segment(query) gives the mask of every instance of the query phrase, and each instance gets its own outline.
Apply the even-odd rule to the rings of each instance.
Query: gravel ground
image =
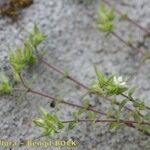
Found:
[[[111,74],[112,73],[130,77],[134,74],[129,83],[130,84],[139,86],[139,90],[136,94],[149,103],[150,89],[150,73],[149,75],[150,66],[148,61],[139,68],[139,60],[141,55],[131,49],[126,47],[115,38],[111,36],[106,38],[104,35],[98,32],[95,27],[95,14],[98,4],[98,0],[35,0],[34,4],[22,11],[20,18],[16,23],[12,23],[10,19],[6,17],[4,18],[0,17],[0,69],[4,71],[9,75],[10,73],[7,56],[9,48],[14,49],[19,45],[21,45],[22,41],[28,34],[21,28],[23,27],[30,31],[32,30],[34,23],[37,23],[48,36],[47,40],[42,45],[46,51],[45,59],[52,64],[63,70],[67,70],[83,83],[90,84],[91,79],[95,78],[93,63],[96,64],[97,68],[105,73]],[[16,92],[11,95],[5,95],[0,98],[0,138],[20,141],[22,139],[31,139],[37,137],[39,134],[39,129],[35,128],[32,123],[32,118],[38,114],[38,106],[40,105],[46,108],[52,112],[56,111],[49,107],[49,101],[40,97],[27,95],[20,98]],[[128,128],[115,132],[109,132],[106,125],[99,125],[93,130],[89,124],[80,124],[75,130],[70,133],[63,133],[54,138],[57,139],[69,139],[73,138],[79,141],[78,147],[74,148],[76,150],[81,150],[83,149],[90,150],[147,150],[143,145],[147,138],[136,131]],[[67,99],[78,99],[84,91],[75,86],[69,81],[63,81],[59,75],[51,70],[48,72],[42,64],[38,65],[31,71],[36,77],[37,81],[35,81],[34,86],[36,89],[45,91],[54,95],[60,95]],[[123,4],[118,0],[114,0],[114,4],[119,8],[125,12],[128,12],[130,16],[146,27],[150,27],[150,22],[149,18],[150,14],[150,0],[135,0],[137,1],[126,0]],[[117,27],[117,33],[126,38],[131,34],[135,40],[142,41],[144,34],[127,22],[120,22],[116,21]],[[58,113],[60,117],[66,119],[69,115],[70,108],[64,106]],[[20,150],[35,149],[33,148],[21,146],[23,147],[14,148]],[[57,150],[61,149],[55,147],[47,149]],[[26,78],[31,78],[31,74],[27,73]],[[149,42],[145,40],[145,45],[148,46]],[[34,148],[41,150],[46,148],[39,147],[41,148]],[[102,103],[99,107],[103,107]],[[66,150],[67,148],[60,148]]]

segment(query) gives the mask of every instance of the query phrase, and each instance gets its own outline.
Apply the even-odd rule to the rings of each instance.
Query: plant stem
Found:
[[[128,21],[143,31],[147,34],[150,35],[150,30],[142,26],[128,16],[127,16],[126,20]],[[105,4],[106,4],[110,7],[113,7],[111,3],[109,1],[105,0],[103,0]],[[119,9],[115,8],[116,11],[121,17],[123,14]]]
[[[77,80],[73,77],[69,75],[68,75],[65,77],[69,79],[78,85],[79,86],[83,88],[88,90],[89,88],[89,87],[83,84]],[[51,68],[63,76],[65,75],[65,73],[57,68],[46,62],[45,60],[41,59],[41,62],[47,66],[47,67]]]
[[[30,89],[28,92],[41,96],[48,98],[54,101],[58,99],[57,98],[43,93],[36,91]],[[85,109],[83,106],[77,104],[71,103],[63,100],[59,103],[65,104],[70,106],[79,108],[84,109]],[[89,108],[86,109],[90,111],[91,111],[95,113],[97,113],[101,115],[106,115],[106,113],[101,112],[97,110],[93,110],[95,109],[89,107]]]
[[[25,88],[29,91],[32,89],[28,87],[24,81],[22,77],[21,73],[19,73],[19,76],[22,83]]]
[[[97,120],[89,119],[79,119],[75,120],[72,120],[62,121],[63,123],[76,122],[76,121],[79,122],[96,122],[97,123],[98,122],[111,123],[115,122],[118,123],[118,120],[114,119],[95,119]],[[136,121],[126,120],[119,120],[119,123],[130,124],[137,124],[137,122]],[[149,125],[150,125],[150,123],[148,122],[142,122],[142,124]]]
[[[30,89],[30,90],[27,91],[30,92],[30,93],[45,97],[46,97],[54,101],[58,98],[56,98],[54,97],[46,94],[35,91]],[[75,104],[62,100],[60,103],[71,106],[72,107],[80,108],[81,109],[85,109],[84,106],[83,106],[76,104]],[[104,115],[102,116],[107,116],[107,113],[102,112],[89,107],[89,108],[86,109],[90,111],[91,111],[97,114]],[[136,126],[132,125],[134,124],[130,122],[125,122],[123,123],[129,127],[137,129],[136,128]],[[150,133],[146,132],[144,132],[144,134],[150,136]],[[113,118],[115,119],[116,117],[112,115],[108,117]],[[146,124],[146,125],[149,123],[145,122],[141,122],[142,124]],[[119,119],[119,123],[121,121],[122,122],[124,121]],[[142,132],[139,128],[138,130],[141,132]],[[135,122],[133,122],[137,124],[139,123]],[[150,123],[149,124],[150,126]]]
[[[142,54],[144,54],[144,52],[142,51],[143,50],[134,46],[132,45],[134,44],[129,43],[126,41],[120,36],[116,33],[114,32],[112,32],[113,37],[114,36],[126,45],[132,49],[133,49],[141,53]]]
[[[57,101],[57,98],[50,95],[45,94],[41,92],[35,91],[28,87],[24,81],[22,76],[21,75],[20,73],[19,76],[23,85],[27,90],[27,92],[41,96],[48,98],[51,100],[55,101],[56,99]],[[83,106],[76,104],[71,103],[63,100],[61,100],[60,103],[68,105],[74,107],[78,108],[85,109],[84,106]],[[102,112],[89,107],[86,109],[88,110],[101,115],[107,116],[107,113]],[[125,122],[123,123],[129,127],[131,127],[136,129],[136,126],[132,125],[134,124],[130,122]],[[150,133],[145,131],[144,134],[150,136]],[[108,117],[115,119],[116,119],[116,117],[112,115]],[[119,122],[122,121],[124,120],[118,119],[120,120],[117,119]],[[138,122],[134,122],[137,124],[138,124]],[[144,124],[145,124],[145,122],[141,122]],[[138,130],[142,132],[139,128]]]

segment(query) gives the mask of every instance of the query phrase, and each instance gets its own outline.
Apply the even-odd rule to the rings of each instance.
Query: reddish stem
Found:
[[[142,54],[144,54],[144,52],[142,51],[143,50],[136,47],[132,44],[127,42],[120,36],[116,33],[114,32],[112,32],[112,35],[119,39],[119,40],[132,49],[133,49],[141,53]]]
[[[72,120],[62,121],[63,123],[76,122],[76,121],[79,122],[97,122],[95,123],[99,122],[110,123],[116,122],[117,124],[118,120],[114,119],[95,119],[97,120],[89,119],[78,119],[76,120]],[[126,120],[121,120],[120,118],[119,123],[130,124],[137,124],[137,122],[136,121]],[[148,122],[142,122],[142,124],[149,125],[150,125],[150,123]]]
[[[46,62],[45,60],[41,59],[41,62],[47,66],[47,67],[51,68],[63,76],[65,75],[65,73],[59,69]],[[69,75],[66,76],[66,77],[81,87],[83,87],[85,89],[89,89],[89,87],[83,84],[71,76]]]
[[[49,95],[36,91],[35,91],[28,87],[24,81],[22,76],[21,75],[20,73],[19,76],[23,85],[28,91],[26,91],[40,96],[46,97],[54,101],[58,99],[54,97],[50,95]],[[65,104],[70,106],[79,108],[84,109],[85,109],[84,106],[79,106],[81,105],[71,103],[63,100],[61,100],[60,103]],[[86,109],[88,110],[101,115],[107,116],[107,113],[102,112],[97,110],[93,110],[95,109],[89,107],[89,108]],[[135,128],[137,127],[133,125],[133,123],[126,122],[125,124],[129,127]],[[150,133],[148,132],[144,132],[144,134],[150,136]],[[110,117],[114,119],[116,119],[116,117],[112,115]],[[119,119],[118,121],[121,122],[119,121],[124,121]],[[143,130],[137,129],[140,131],[141,131]]]
[[[41,96],[46,97],[54,101],[58,98],[56,98],[55,97],[39,92],[35,91],[30,89],[28,92]],[[82,109],[85,109],[84,106],[83,106],[76,104],[72,103],[62,100],[60,103],[68,105],[74,107]],[[124,120],[120,119],[117,121],[124,123],[129,127],[135,128],[137,127],[132,124],[136,123],[137,125],[137,122],[133,122],[135,121],[131,122],[130,121],[128,122],[124,122],[122,121]],[[89,107],[89,108],[86,109],[88,110],[98,114],[105,116],[107,116],[107,113],[102,112]],[[141,122],[141,124],[150,125],[150,123],[146,122]],[[115,119],[116,117],[112,115],[108,117],[113,118]],[[147,132],[143,133],[150,136],[150,133]],[[137,130],[142,131],[140,129]]]

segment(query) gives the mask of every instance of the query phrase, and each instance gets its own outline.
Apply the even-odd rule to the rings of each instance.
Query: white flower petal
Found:
[[[114,76],[114,83],[117,84],[118,84],[118,82],[116,76]]]
[[[123,80],[122,76],[119,76],[118,79],[119,82],[122,82]]]
[[[115,75],[114,78],[114,83],[117,85],[125,86],[126,84],[126,82],[124,82],[122,76],[119,76],[118,79]]]
[[[126,85],[126,82],[122,82],[122,83],[119,84],[121,85]]]

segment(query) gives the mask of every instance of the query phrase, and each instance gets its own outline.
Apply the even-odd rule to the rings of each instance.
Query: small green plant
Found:
[[[120,76],[113,75],[107,76],[100,72],[95,69],[97,77],[97,79],[93,81],[90,87],[87,86],[77,80],[73,77],[60,70],[42,59],[41,58],[41,62],[47,66],[48,68],[52,69],[60,74],[64,77],[72,81],[82,88],[86,89],[88,94],[94,94],[107,100],[110,104],[105,111],[100,111],[96,109],[91,107],[90,100],[86,100],[83,102],[80,101],[81,105],[77,104],[63,100],[62,97],[58,104],[64,104],[78,109],[70,114],[72,114],[72,120],[61,120],[55,115],[51,114],[43,108],[41,108],[42,113],[43,113],[42,117],[36,118],[32,121],[36,124],[35,125],[43,129],[42,135],[47,136],[52,136],[59,133],[62,129],[63,131],[66,123],[67,123],[68,130],[72,130],[76,127],[78,123],[83,122],[91,122],[94,127],[96,123],[109,123],[109,130],[114,130],[119,129],[125,127],[130,127],[135,129],[139,131],[148,136],[150,136],[150,114],[149,112],[150,108],[144,101],[139,98],[134,98],[134,94],[136,89],[135,87],[131,87],[131,88],[127,85],[127,81]],[[135,47],[132,42],[125,41],[121,36],[114,32],[115,27],[114,22],[115,17],[115,12],[116,8],[107,9],[103,3],[99,9],[98,13],[97,28],[101,31],[107,34],[111,34],[118,38],[122,42],[131,48],[141,52],[141,50]],[[33,32],[29,34],[28,40],[31,44],[33,48],[32,51],[37,50],[37,46],[47,37],[42,33],[41,33],[39,29],[35,26]],[[20,76],[21,80],[23,84],[27,88],[28,92],[34,94],[48,98],[50,100],[52,100],[53,104],[58,101],[58,98],[46,94],[42,92],[36,91],[28,88],[25,83],[22,76]],[[122,14],[119,19],[123,20],[127,20],[134,24],[145,32],[150,32],[129,18],[128,14]],[[103,1],[108,4],[110,2]],[[100,118],[101,115],[104,118]],[[36,55],[36,56],[38,60],[38,56]],[[120,13],[120,11],[116,11]]]
[[[33,119],[34,124],[38,127],[43,128],[42,136],[53,136],[61,132],[65,128],[65,124],[67,124],[67,130],[73,130],[79,123],[86,122],[91,122],[94,128],[97,123],[109,123],[109,130],[114,130],[119,129],[123,127],[128,127],[133,128],[139,131],[148,136],[150,136],[150,114],[149,112],[150,108],[144,101],[139,98],[134,98],[133,95],[135,92],[136,87],[129,88],[126,81],[120,76],[112,75],[108,76],[98,71],[95,66],[95,70],[97,77],[97,79],[93,81],[90,87],[87,86],[77,80],[73,77],[67,72],[62,71],[42,59],[38,54],[38,45],[45,40],[46,36],[41,32],[36,25],[33,30],[27,38],[24,43],[23,48],[18,48],[15,52],[11,52],[9,56],[9,61],[11,66],[13,70],[18,76],[26,92],[32,94],[44,97],[48,99],[53,103],[61,105],[62,104],[73,107],[77,110],[71,113],[71,120],[60,120],[58,116],[50,113],[46,110],[40,106],[41,113],[42,111],[42,116],[37,118]],[[49,68],[52,69],[60,74],[64,77],[72,81],[79,86],[85,89],[89,95],[94,94],[107,100],[110,104],[105,111],[96,110],[98,109],[91,107],[90,100],[86,98],[82,101],[79,101],[80,104],[73,103],[67,100],[67,101],[62,98],[58,96],[53,96],[49,94],[46,94],[42,91],[37,91],[29,87],[24,80],[24,77],[22,76],[22,72],[26,67],[31,65],[36,62],[40,62],[44,64]],[[0,79],[1,87],[0,89],[1,93],[10,93],[13,89],[7,77],[3,75]],[[112,16],[108,16],[112,21]]]
[[[119,35],[115,32],[115,25],[114,20],[115,18],[121,20],[119,21],[124,20],[129,20],[133,23],[134,22],[135,25],[135,22],[130,19],[129,18],[127,12],[126,14],[122,14],[122,12],[119,18],[116,17],[115,12],[116,7],[115,9],[115,7],[107,8],[105,4],[103,4],[106,3],[106,1],[104,1],[104,3],[102,3],[101,4],[98,11],[97,16],[98,16],[96,24],[97,28],[100,32],[106,33],[106,35],[110,35],[110,34],[117,38],[120,42],[124,43],[126,46],[130,47],[130,48],[135,50],[143,55],[143,50],[139,48],[134,46],[133,42],[128,41],[130,40],[125,40]],[[108,4],[109,6],[111,5],[109,4]]]

